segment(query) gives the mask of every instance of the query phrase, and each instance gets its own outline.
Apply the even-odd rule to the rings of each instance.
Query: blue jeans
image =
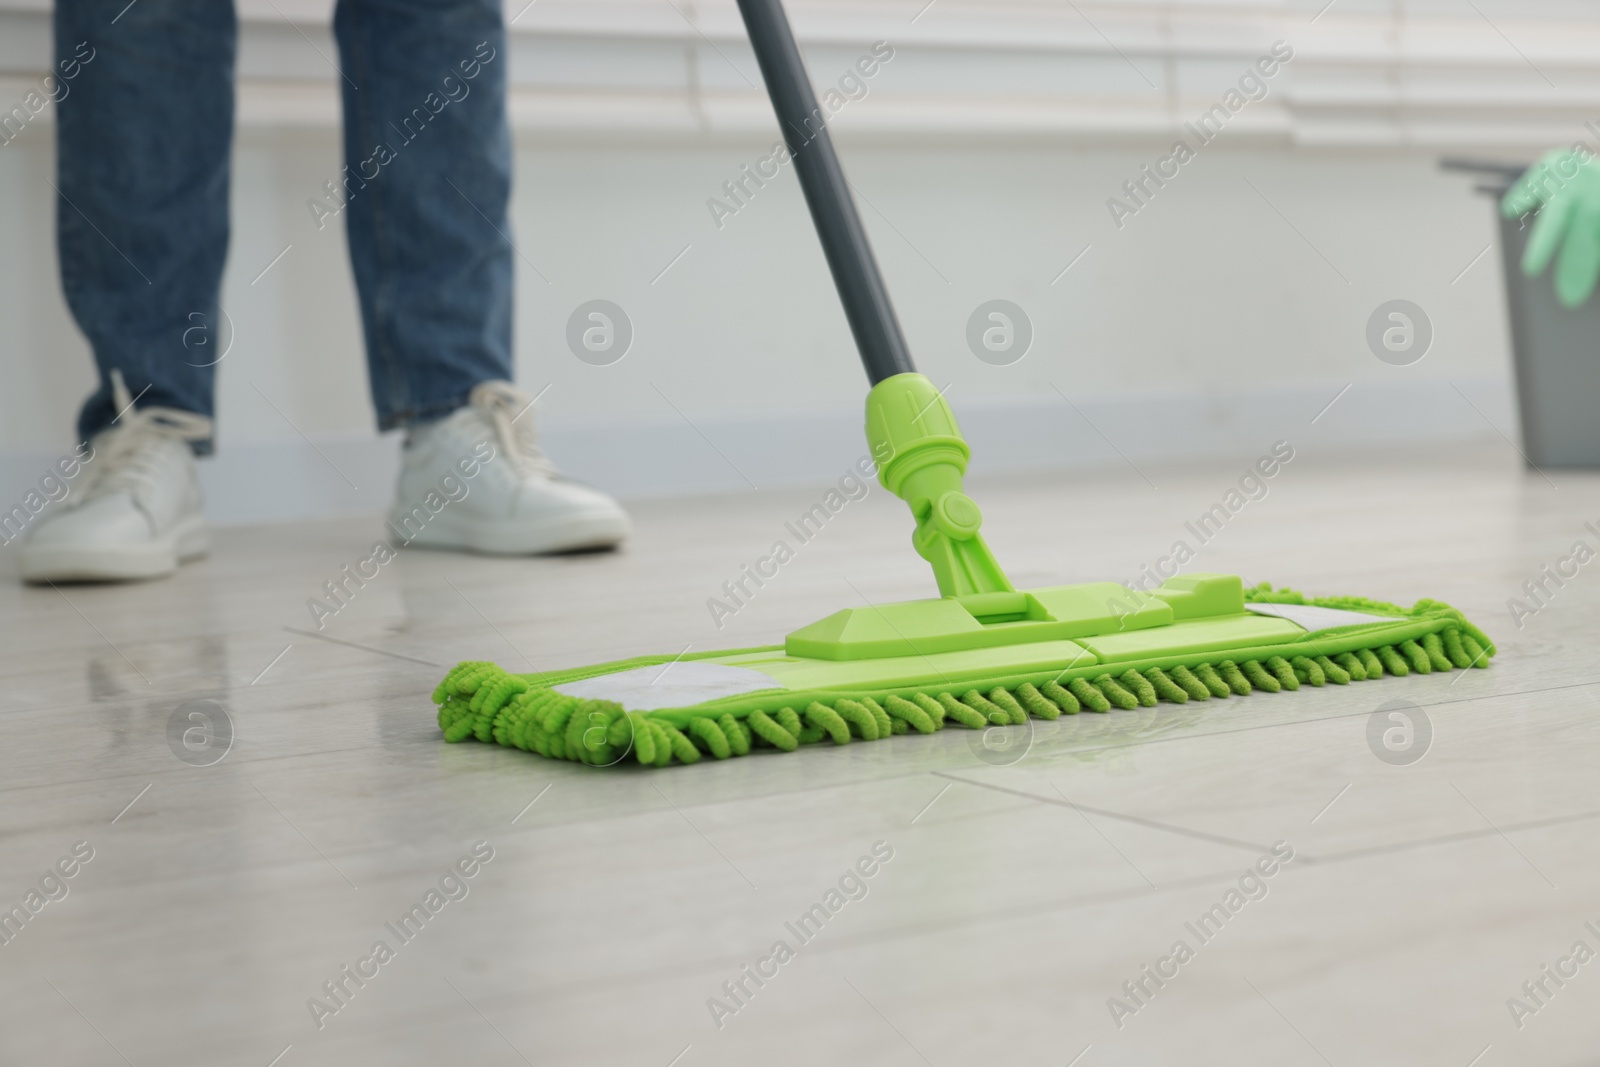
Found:
[[[507,218],[511,157],[506,111],[506,35],[498,0],[339,0],[334,17],[343,100],[345,169],[318,188],[305,189],[306,215],[290,227],[291,243],[309,242],[344,217],[363,323],[372,394],[381,430],[430,421],[461,407],[476,383],[512,377],[512,255]],[[212,416],[215,371],[218,299],[229,234],[229,184],[237,23],[231,3],[162,0],[60,0],[54,14],[56,58],[83,63],[59,107],[57,224],[62,282],[68,305],[93,349],[101,380],[79,415],[79,434],[85,438],[105,428],[115,415],[108,372],[117,367],[141,405],[163,405]],[[295,270],[292,249],[275,270]]]

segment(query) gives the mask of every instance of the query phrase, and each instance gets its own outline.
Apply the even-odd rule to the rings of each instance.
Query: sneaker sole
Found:
[[[20,553],[19,566],[22,581],[38,583],[57,581],[124,581],[164,577],[175,572],[179,564],[203,557],[209,550],[209,533],[202,516],[192,515],[180,520],[168,536],[144,545],[88,548],[24,545]]]
[[[490,555],[532,555],[615,547],[630,534],[630,524],[624,516],[602,513],[541,520],[464,520],[446,513],[436,517],[411,540],[402,542],[402,546],[464,551]],[[396,521],[400,516],[390,516],[390,531],[403,530]]]

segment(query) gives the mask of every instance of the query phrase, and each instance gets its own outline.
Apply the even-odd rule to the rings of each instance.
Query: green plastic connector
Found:
[[[976,503],[963,490],[962,481],[970,453],[948,403],[926,376],[907,372],[880,381],[868,394],[865,427],[873,455],[890,457],[879,464],[880,484],[907,502],[917,523],[912,542],[918,553],[932,565],[941,594],[946,597],[1015,592],[1012,585],[979,533],[983,517]]]

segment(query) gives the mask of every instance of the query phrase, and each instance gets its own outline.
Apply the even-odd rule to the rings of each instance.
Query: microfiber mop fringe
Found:
[[[1246,590],[1246,601],[1336,608],[1391,616],[1395,620],[1323,631],[1294,642],[1145,661],[1093,665],[1034,676],[1011,675],[962,683],[946,690],[896,689],[868,692],[770,690],[716,700],[690,708],[629,712],[615,702],[575,697],[556,692],[551,686],[635,667],[674,662],[674,657],[646,657],[531,677],[509,673],[490,662],[464,661],[451,670],[433,693],[444,740],[493,742],[550,757],[603,767],[628,761],[655,767],[742,756],[762,747],[789,752],[804,744],[879,740],[894,734],[937,732],[952,723],[975,730],[1088,711],[1099,712],[1226,697],[1376,679],[1383,676],[1486,667],[1497,649],[1487,636],[1446,603],[1424,599],[1408,609],[1359,597],[1312,598],[1265,584]]]

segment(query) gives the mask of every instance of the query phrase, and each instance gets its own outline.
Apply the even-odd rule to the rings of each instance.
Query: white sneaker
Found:
[[[111,427],[93,437],[80,484],[74,485],[70,495],[28,533],[20,548],[20,571],[25,582],[123,580],[158,577],[173,573],[179,564],[206,554],[210,538],[202,513],[195,459],[188,442],[211,436],[211,420],[189,412],[159,407],[136,409],[119,372],[112,370],[113,402],[121,413]]]
[[[390,530],[402,544],[494,554],[533,554],[614,547],[628,536],[631,528],[627,514],[615,500],[598,490],[563,478],[540,449],[529,410],[534,400],[507,381],[489,381],[474,387],[467,405],[443,419],[411,431],[406,440],[396,502],[389,516]]]

